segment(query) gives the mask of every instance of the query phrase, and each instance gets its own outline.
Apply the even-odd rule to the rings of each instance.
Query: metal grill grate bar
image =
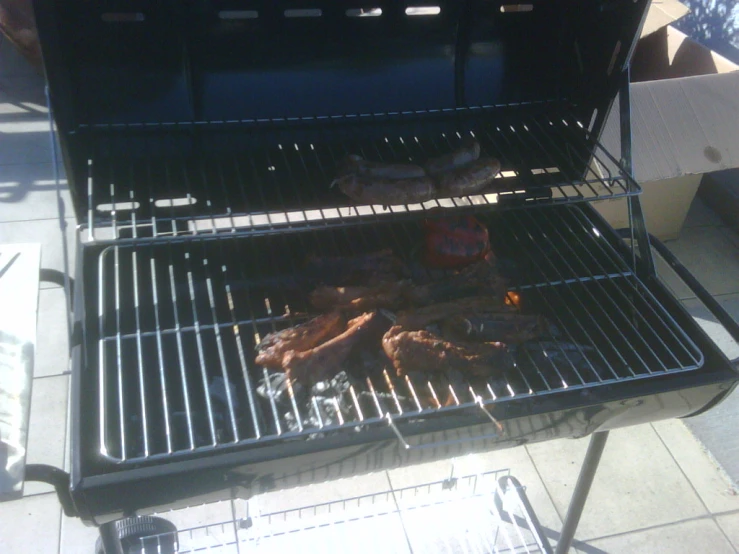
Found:
[[[180,328],[179,317],[179,312],[177,304],[177,296],[173,270],[173,266],[171,260],[168,266],[169,272],[169,278],[174,320],[174,330],[176,334],[177,355],[183,394],[183,398],[186,421],[186,426],[189,442],[189,449],[195,448],[193,429],[193,420],[189,392],[190,387],[184,363],[185,356],[184,355],[182,335]],[[154,259],[152,257],[152,269],[155,269]]]
[[[159,311],[159,302],[157,290],[156,266],[153,259],[150,259],[150,264],[152,291],[152,298],[156,329],[156,333],[157,355],[159,363],[159,373],[164,413],[166,435],[167,449],[168,454],[172,452],[171,424],[169,403],[167,387],[166,383],[165,370],[163,363],[163,353],[162,338]],[[189,404],[188,407],[188,420],[190,419],[189,414]]]
[[[115,460],[132,462],[259,441],[275,441],[357,427],[381,425],[462,408],[489,413],[492,403],[700,368],[703,356],[581,210],[573,206],[533,210],[509,210],[484,217],[498,259],[513,265],[509,289],[524,299],[523,312],[545,315],[557,333],[511,348],[517,364],[505,370],[498,368],[484,384],[397,375],[391,368],[350,383],[345,390],[307,391],[274,381],[268,370],[254,365],[254,346],[267,334],[305,321],[311,312],[299,262],[305,255],[334,256],[389,247],[406,258],[422,240],[421,228],[411,221],[240,238],[219,235],[129,246],[117,245],[104,250],[99,259],[98,330],[102,453]],[[288,387],[281,398],[277,393],[280,386]],[[267,392],[257,394],[257,383]]]

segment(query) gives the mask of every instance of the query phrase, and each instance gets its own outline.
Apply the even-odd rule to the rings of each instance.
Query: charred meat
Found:
[[[484,259],[490,251],[490,246],[488,228],[473,216],[467,216],[448,217],[428,219],[423,222],[424,236],[424,263],[430,268],[457,268],[466,266],[476,261]]]
[[[455,273],[425,284],[408,288],[406,292],[408,301],[414,306],[427,306],[435,303],[447,301],[457,298],[482,295],[490,296],[497,300],[501,305],[505,303],[506,289],[506,281],[499,273],[494,263],[492,254],[488,254],[486,259],[478,261]]]
[[[330,378],[342,370],[342,365],[353,350],[363,344],[377,342],[389,325],[389,321],[381,314],[377,312],[367,312],[349,321],[344,332],[319,346],[305,351],[289,351],[283,356],[282,367],[290,378],[302,384],[307,385]]]
[[[366,286],[399,279],[409,276],[409,269],[406,264],[389,249],[384,249],[366,254],[353,256],[309,256],[304,267],[304,271],[313,281],[328,285],[357,286]]]
[[[458,371],[470,377],[488,377],[496,372],[510,369],[513,365],[513,360],[504,343],[453,343],[425,330],[409,331],[396,324],[384,336],[382,340],[383,349],[399,376],[413,371],[436,372]]]
[[[340,312],[335,311],[330,313],[326,313],[304,323],[266,335],[256,348],[257,352],[256,363],[269,368],[277,369],[282,367],[282,360],[285,353],[292,350],[301,351],[310,349],[342,333],[346,328],[346,320]]]

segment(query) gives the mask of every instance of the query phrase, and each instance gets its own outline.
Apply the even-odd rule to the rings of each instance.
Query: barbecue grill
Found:
[[[647,0],[506,3],[485,1],[335,3],[319,1],[139,2],[63,2],[35,0],[53,113],[79,228],[74,300],[71,474],[31,465],[26,478],[54,482],[66,513],[101,527],[107,549],[117,553],[115,520],[192,504],[436,459],[558,438],[595,435],[559,546],[567,549],[609,428],[704,412],[725,397],[737,383],[737,371],[655,276],[651,247],[663,248],[647,234],[630,165],[628,66],[648,5]],[[545,315],[556,330],[550,338],[517,346],[516,362],[482,384],[455,378],[442,385],[397,375],[389,368],[348,383],[325,382],[319,390],[276,376],[254,363],[255,347],[267,334],[304,322],[312,312],[300,284],[305,256],[345,256],[388,248],[405,260],[415,260],[423,237],[418,223],[429,216],[472,214],[487,226],[493,251],[507,272],[510,303],[522,311]],[[493,187],[468,195],[400,205],[358,205],[329,184],[348,153],[387,163],[419,162],[451,151],[471,136],[502,165]],[[626,197],[632,226],[618,233],[600,218],[589,202]],[[621,102],[622,153],[616,160],[598,141],[612,103]],[[673,259],[673,265],[738,339],[739,328]]]

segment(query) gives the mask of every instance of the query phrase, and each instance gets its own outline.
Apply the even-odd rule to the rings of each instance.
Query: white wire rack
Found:
[[[294,552],[319,553],[375,552],[404,554],[417,553],[552,553],[551,548],[527,499],[524,488],[507,470],[447,479],[406,488],[393,488],[368,495],[274,512],[260,512],[257,498],[245,502],[243,518],[178,531],[176,541],[172,535],[158,535],[141,539],[141,554],[170,552],[175,541],[177,553],[257,554]]]

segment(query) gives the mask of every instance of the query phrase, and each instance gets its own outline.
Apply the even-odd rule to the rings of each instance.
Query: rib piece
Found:
[[[435,304],[411,310],[403,311],[398,313],[396,323],[409,330],[421,329],[435,322],[460,314],[472,314],[512,310],[512,308],[505,305],[504,301],[496,296],[487,295],[461,298],[453,301]]]
[[[396,281],[392,282],[386,282],[371,286],[332,287],[328,286],[318,287],[309,294],[309,301],[316,308],[320,310],[370,310],[383,308],[388,309],[395,309],[403,304],[406,290],[411,284],[407,281]]]
[[[384,336],[382,340],[383,349],[390,360],[399,376],[413,371],[432,372],[459,371],[469,377],[487,377],[495,372],[510,369],[513,365],[513,360],[504,343],[454,343],[444,340],[438,336],[425,330],[409,331],[396,324]]]
[[[256,348],[257,352],[256,363],[269,368],[278,369],[282,367],[283,354],[291,350],[301,351],[310,349],[342,333],[346,328],[346,320],[340,312],[335,311],[317,317],[304,323],[266,335]]]
[[[342,364],[350,354],[354,348],[364,343],[376,342],[389,325],[389,321],[383,316],[377,312],[367,312],[349,321],[346,329],[343,333],[316,347],[302,352],[290,351],[283,356],[282,365],[288,376],[302,384],[307,385],[330,378],[342,370]]]
[[[535,339],[547,332],[548,325],[544,317],[533,315],[524,315],[516,313],[481,313],[472,315],[464,314],[456,315],[443,320],[441,324],[442,334],[450,340],[459,340],[479,342],[503,342],[509,344],[515,344]]]

